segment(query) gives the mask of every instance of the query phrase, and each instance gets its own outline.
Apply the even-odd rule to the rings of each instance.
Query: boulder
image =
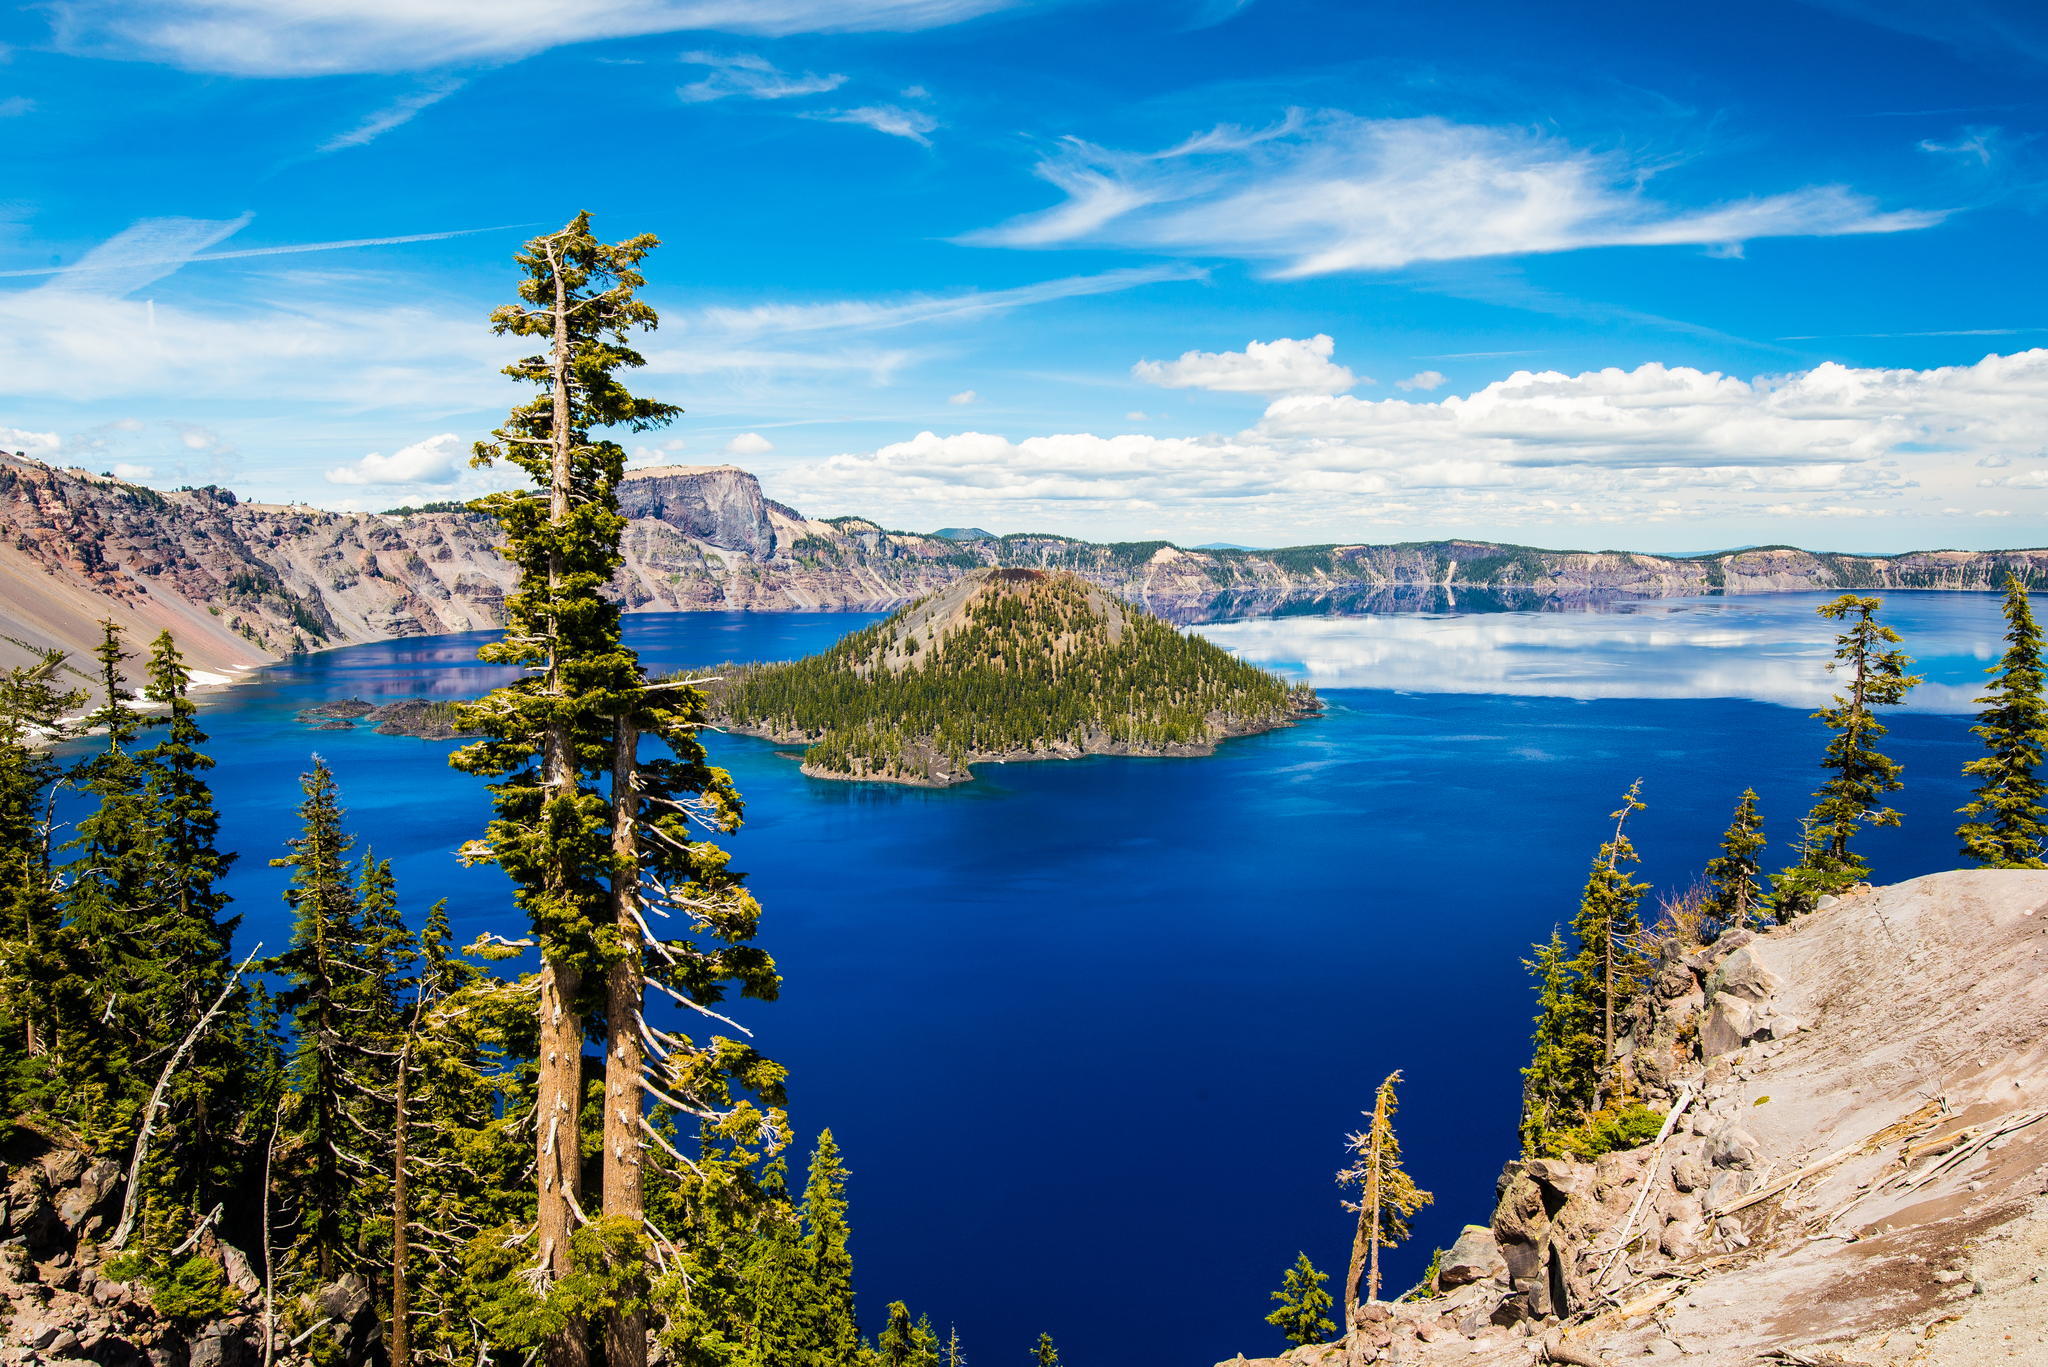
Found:
[[[87,1237],[104,1231],[109,1225],[113,1213],[111,1197],[122,1176],[120,1166],[108,1160],[99,1160],[88,1167],[78,1176],[75,1183],[58,1196],[55,1205],[56,1218],[77,1237]]]
[[[1715,999],[1713,1008],[1701,1030],[1700,1039],[1703,1052],[1709,1058],[1732,1053],[1748,1042],[1754,1032],[1754,1009],[1748,1001],[1739,997],[1723,995]]]
[[[1723,959],[1714,977],[1714,992],[1744,999],[1751,1002],[1760,1002],[1776,994],[1781,985],[1780,980],[1763,966],[1753,945],[1744,945]]]
[[[1443,1255],[1437,1277],[1437,1290],[1447,1291],[1486,1280],[1507,1280],[1508,1266],[1489,1226],[1467,1225],[1449,1250]]]

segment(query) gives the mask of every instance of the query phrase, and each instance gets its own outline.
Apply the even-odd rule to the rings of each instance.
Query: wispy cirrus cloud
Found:
[[[794,34],[921,30],[953,24],[1013,6],[1020,0],[583,0],[571,5],[552,0],[230,0],[70,0],[52,7],[58,44],[75,53],[167,62],[194,70],[274,77],[408,70],[521,58],[554,46],[689,30],[775,37]]]
[[[1206,273],[1186,266],[1153,266],[1122,269],[991,291],[966,291],[945,295],[921,295],[892,300],[852,300],[818,303],[759,305],[745,308],[715,307],[705,309],[685,324],[738,335],[788,335],[831,332],[870,332],[972,319],[1058,300],[1111,293],[1152,284],[1201,279]]]
[[[927,147],[931,146],[929,134],[939,127],[937,119],[923,111],[894,106],[864,106],[852,108],[807,113],[802,116],[815,120],[863,126],[886,135],[903,138]]]
[[[828,92],[844,85],[848,78],[842,74],[785,73],[763,57],[751,54],[722,54],[698,51],[682,53],[680,61],[710,69],[702,79],[678,88],[677,95],[687,103],[705,103],[733,97],[756,100],[774,100]]]
[[[322,144],[317,150],[324,154],[364,145],[414,119],[418,114],[460,90],[464,82],[453,80],[438,83],[401,97],[369,115],[354,127]]]
[[[1069,139],[1035,169],[1066,196],[1062,204],[965,236],[967,243],[1013,247],[1098,245],[1255,261],[1279,279],[1394,269],[1422,262],[1562,252],[1602,246],[1730,245],[1761,237],[1901,232],[1929,227],[1945,216],[1934,210],[1881,210],[1870,198],[1841,185],[1822,185],[1691,208],[1653,199],[1646,188],[1657,168],[1616,152],[1595,151],[1530,128],[1462,124],[1436,117],[1369,119],[1338,111],[1298,112],[1265,129],[1219,127],[1161,151],[1136,154]]]
[[[436,241],[533,225],[499,225],[425,233],[209,251],[210,247],[236,233],[253,221],[253,214],[230,220],[206,220],[171,217],[143,219],[92,249],[72,264],[0,270],[0,278],[56,277],[49,288],[115,297],[133,292],[192,263],[343,250]]]

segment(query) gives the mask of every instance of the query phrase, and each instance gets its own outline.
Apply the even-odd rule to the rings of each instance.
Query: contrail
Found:
[[[313,252],[443,240],[469,235],[538,226],[532,222],[429,233],[239,249],[124,263],[128,265],[181,265],[194,262]],[[23,269],[0,270],[0,278],[62,275],[85,267],[75,264]]]

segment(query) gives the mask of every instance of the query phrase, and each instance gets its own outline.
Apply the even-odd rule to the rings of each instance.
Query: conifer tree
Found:
[[[737,829],[741,806],[725,772],[709,766],[696,737],[703,697],[685,682],[650,689],[636,655],[622,643],[618,607],[603,595],[621,559],[617,485],[623,476],[624,448],[595,434],[606,427],[640,431],[668,422],[679,409],[629,393],[617,376],[644,363],[626,343],[630,332],[655,326],[655,311],[637,299],[640,261],[658,242],[648,234],[611,246],[595,239],[586,213],[560,231],[531,241],[519,256],[521,302],[493,313],[494,331],[541,340],[547,348],[505,371],[542,391],[475,450],[478,463],[509,459],[540,487],[490,498],[521,580],[507,602],[508,634],[480,657],[527,668],[527,677],[462,710],[462,725],[487,737],[452,757],[457,767],[491,778],[496,815],[472,857],[495,860],[512,879],[541,951],[536,1129],[537,1251],[544,1277],[558,1284],[575,1268],[571,1242],[579,1220],[582,1057],[587,1018],[601,1014],[606,1034],[601,1213],[620,1228],[642,1226],[649,1139],[644,1097],[705,1117],[724,1135],[774,1143],[781,1117],[755,1106],[779,1104],[781,1071],[741,1042],[656,1030],[641,1013],[647,983],[705,1014],[731,984],[747,995],[772,998],[778,985],[771,960],[750,944],[759,911],[716,846],[696,839],[691,822],[722,833]],[[624,1294],[606,1312],[607,1367],[636,1367],[645,1360],[646,1329],[639,1294]],[[550,1367],[582,1367],[590,1353],[583,1313],[569,1313],[545,1345]],[[679,912],[698,939],[658,944],[647,924],[646,912]],[[641,760],[642,736],[667,744],[673,759]],[[637,1264],[607,1275],[644,1283]],[[614,1251],[637,1246],[637,1236],[603,1241]]]
[[[1336,1334],[1336,1325],[1326,1316],[1334,1301],[1323,1286],[1329,1276],[1316,1268],[1306,1253],[1298,1253],[1296,1262],[1285,1272],[1281,1289],[1273,1293],[1271,1298],[1281,1303],[1266,1318],[1266,1322],[1281,1330],[1291,1345],[1302,1346],[1326,1342]]]
[[[384,1088],[403,1028],[395,1017],[393,987],[372,949],[363,914],[364,884],[351,877],[350,846],[332,772],[316,757],[313,769],[302,778],[301,834],[290,842],[292,855],[272,862],[293,872],[285,897],[295,916],[292,945],[266,966],[289,985],[277,1000],[292,1015],[294,1042],[285,1128],[300,1215],[296,1257],[323,1284],[346,1270],[372,1270],[368,1240],[384,1214],[382,1194],[393,1130]],[[373,896],[380,893],[372,863],[366,881]]]
[[[1899,777],[1903,767],[1874,748],[1887,731],[1873,709],[1901,704],[1920,679],[1906,672],[1912,660],[1898,648],[1901,637],[1875,617],[1883,600],[1847,594],[1816,609],[1826,619],[1846,622],[1828,669],[1847,671],[1848,688],[1834,695],[1832,705],[1813,714],[1834,733],[1821,763],[1831,776],[1822,783],[1803,829],[1800,862],[1774,878],[1773,905],[1780,920],[1811,910],[1821,895],[1839,892],[1868,877],[1869,865],[1850,845],[1862,826],[1896,826],[1901,813],[1882,804],[1887,795],[1904,787]]]
[[[802,1213],[805,1229],[802,1245],[808,1267],[813,1304],[813,1342],[819,1367],[851,1367],[858,1359],[860,1339],[855,1305],[844,1186],[848,1173],[831,1130],[822,1131],[809,1163]]]
[[[1720,926],[1745,927],[1760,919],[1767,899],[1761,880],[1759,857],[1766,844],[1754,789],[1745,789],[1737,803],[1730,825],[1723,836],[1719,853],[1704,869],[1709,893],[1702,909],[1705,915]]]
[[[966,1367],[966,1359],[960,1343],[957,1326],[950,1326],[944,1350],[944,1367]]]
[[[877,1337],[873,1360],[877,1367],[939,1367],[939,1344],[925,1317],[912,1321],[905,1303],[898,1301],[888,1304],[884,1328]]]
[[[1535,957],[1523,963],[1538,982],[1538,1001],[1531,1062],[1523,1071],[1524,1089],[1520,1134],[1523,1157],[1534,1157],[1544,1150],[1548,1135],[1575,1122],[1586,1106],[1586,1088],[1580,1065],[1592,1037],[1582,998],[1572,991],[1568,946],[1556,927],[1547,942],[1533,946]]]
[[[2033,615],[2027,590],[2016,574],[2008,574],[2005,585],[2006,652],[1989,671],[1995,679],[1978,702],[1983,706],[1972,732],[1984,741],[1985,755],[1964,765],[1964,774],[1980,780],[1970,803],[1959,810],[1971,819],[1957,830],[1964,856],[1981,867],[2031,869],[2048,867],[2043,858],[2048,842],[2048,789],[2039,772],[2048,743],[2048,704],[2045,700],[2041,633]]]
[[[1050,1332],[1041,1332],[1034,1350],[1034,1367],[1061,1367],[1060,1359]]]
[[[0,677],[0,1108],[14,1113],[37,1065],[30,1063],[47,1049],[50,1016],[49,985],[54,978],[59,912],[51,860],[49,797],[62,770],[39,741],[63,737],[62,717],[82,700],[82,694],[59,685],[66,658],[61,651],[48,651],[30,665],[13,667]]]
[[[1397,1108],[1395,1088],[1402,1074],[1396,1070],[1380,1084],[1367,1128],[1347,1137],[1347,1147],[1354,1161],[1336,1176],[1341,1185],[1358,1188],[1358,1200],[1345,1202],[1345,1209],[1357,1212],[1357,1220],[1344,1294],[1344,1308],[1347,1324],[1356,1312],[1361,1281],[1368,1301],[1378,1301],[1381,1282],[1379,1250],[1393,1247],[1409,1236],[1407,1220],[1434,1197],[1418,1188],[1402,1166],[1400,1146],[1392,1124]]]
[[[1640,799],[1641,780],[1635,781],[1625,795],[1622,806],[1610,816],[1615,822],[1614,835],[1599,848],[1571,928],[1577,951],[1570,963],[1570,991],[1576,999],[1577,1017],[1587,1029],[1578,1039],[1573,1065],[1574,1083],[1584,1111],[1591,1111],[1608,1101],[1616,1062],[1615,1045],[1618,1021],[1641,992],[1645,961],[1641,946],[1640,902],[1649,885],[1631,879],[1624,867],[1640,861],[1624,828],[1628,817],[1646,806]]]
[[[51,985],[54,1107],[97,1151],[110,1156],[127,1152],[148,1087],[140,1060],[157,1049],[160,1024],[151,1018],[148,986],[158,982],[151,924],[158,913],[155,884],[157,828],[146,793],[147,771],[132,750],[141,725],[123,675],[129,656],[120,626],[106,620],[95,656],[100,666],[100,705],[85,719],[86,726],[104,733],[105,746],[76,765],[69,779],[93,804],[64,848],[69,855],[56,976]]]
[[[236,973],[230,948],[239,917],[225,915],[230,900],[219,884],[236,857],[218,848],[220,816],[205,776],[215,762],[198,748],[208,741],[189,693],[190,675],[170,633],[155,639],[147,667],[146,696],[164,710],[148,719],[144,729],[163,728],[161,740],[135,756],[145,772],[143,797],[155,827],[147,933],[150,955],[136,963],[144,975],[134,987],[139,1014],[153,1023],[161,1046],[178,1041],[201,1020]],[[236,1039],[232,1030],[208,1030],[199,1037],[166,1091],[146,1179],[143,1247],[155,1252],[178,1244],[233,1176],[226,1148],[249,1077],[248,1041]],[[238,983],[221,1010],[228,1022],[245,1019],[249,1005]]]

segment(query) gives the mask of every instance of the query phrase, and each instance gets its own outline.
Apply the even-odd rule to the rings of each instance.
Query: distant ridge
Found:
[[[1465,539],[1384,544],[1344,543],[1265,550],[1206,551],[1158,540],[1099,544],[1042,532],[961,540],[889,530],[867,517],[812,518],[764,496],[754,475],[730,465],[633,470],[621,487],[626,559],[612,587],[628,610],[890,610],[982,568],[1003,565],[1065,571],[1178,623],[1278,612],[1540,605],[1613,598],[1824,590],[1991,589],[2010,571],[2035,588],[2048,586],[2048,550],[1926,551],[1887,556],[1826,554],[1775,546],[1695,559],[1630,552],[1550,550]],[[198,669],[228,674],[298,650],[499,626],[513,570],[497,555],[498,527],[482,512],[339,513],[299,505],[251,504],[218,487],[162,492],[103,475],[0,453],[0,668],[49,646],[81,654],[97,639],[97,621],[110,617],[142,639],[170,628]]]
[[[935,537],[954,541],[995,540],[995,534],[978,528],[968,527],[966,528],[943,528],[931,533]]]

